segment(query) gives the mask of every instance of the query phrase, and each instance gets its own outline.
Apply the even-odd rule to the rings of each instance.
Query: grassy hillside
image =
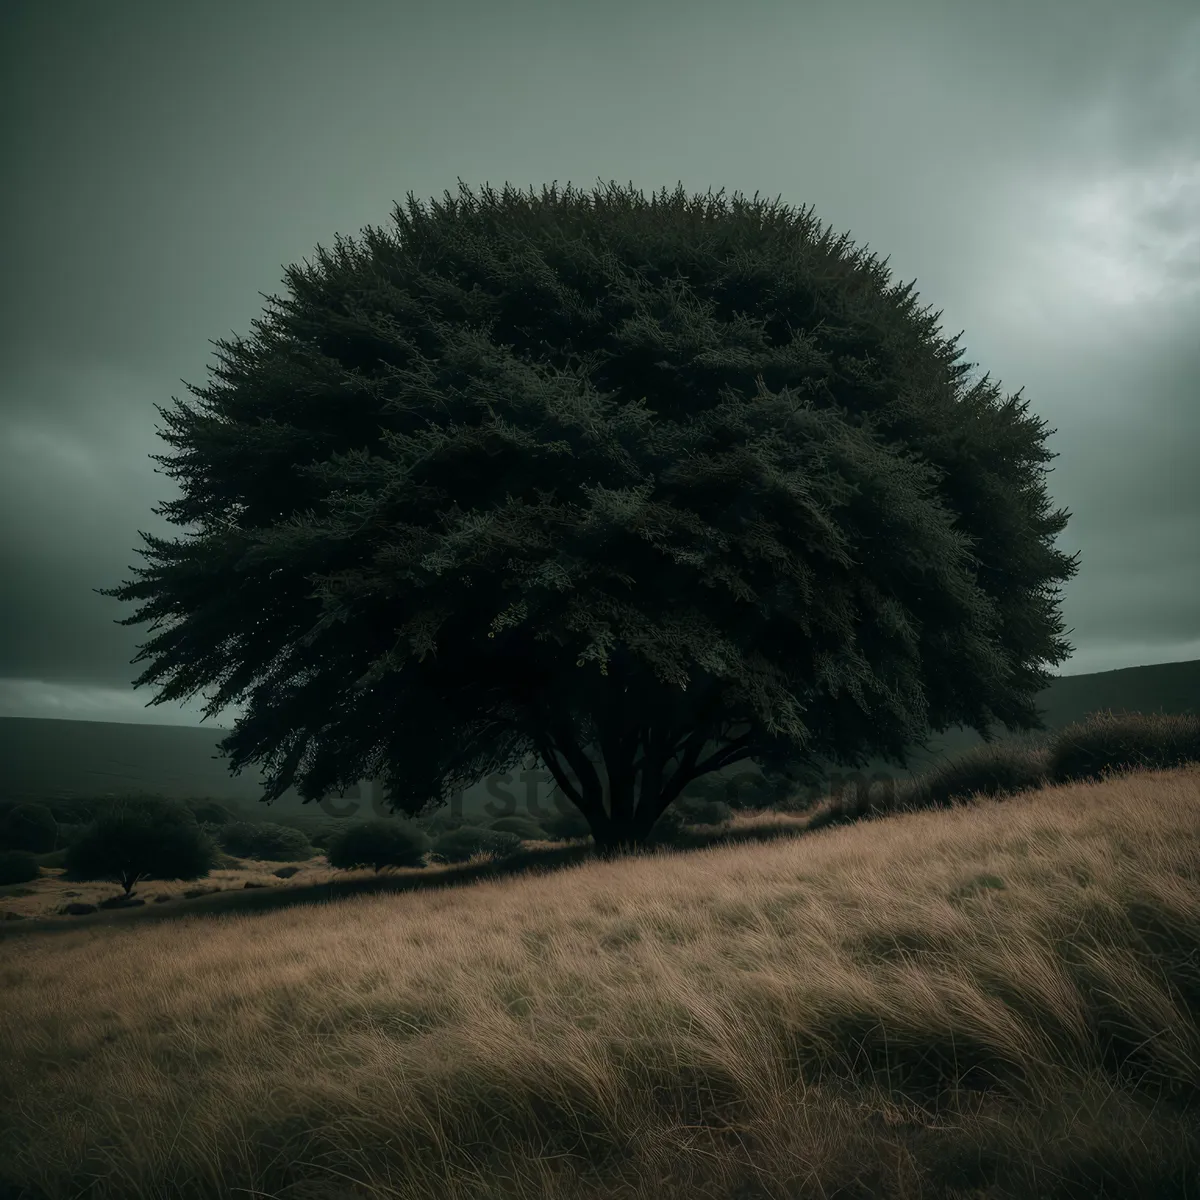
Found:
[[[133,929],[117,940],[86,934],[6,944],[8,1019],[0,1045],[6,1081],[3,1153],[12,1184],[41,1179],[47,1196],[76,1195],[86,1172],[97,1197],[272,1195],[495,1196],[505,1178],[513,1196],[924,1195],[1183,1197],[1200,1160],[1196,1105],[1198,909],[1194,845],[1200,844],[1200,777],[1193,769],[945,814],[918,814],[763,848],[727,848],[478,886],[454,895],[363,898],[324,908]],[[1104,1177],[1126,1188],[1101,1193]]]
[[[708,844],[598,863],[583,848],[530,848],[520,862],[395,871],[388,879],[349,872],[342,888],[316,881],[83,917],[84,927],[21,920],[3,927],[5,1024],[0,1025],[0,1193],[7,1200],[268,1197],[673,1200],[677,1197],[992,1200],[1195,1200],[1200,1174],[1200,722],[1102,722],[1067,730],[1039,755],[1014,757],[1008,782],[1042,782],[937,811],[882,813],[837,828],[817,815],[744,817]],[[944,802],[929,778],[902,794],[914,806]],[[1193,761],[1161,769],[1176,752]],[[1144,766],[1111,770],[1131,756]]]

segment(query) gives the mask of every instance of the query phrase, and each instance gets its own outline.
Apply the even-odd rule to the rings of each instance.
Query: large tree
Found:
[[[208,409],[164,412],[178,457],[152,456],[183,482],[184,497],[155,510],[200,530],[185,542],[147,536],[140,581],[101,593],[146,603],[122,624],[174,621],[134,659],[156,658],[134,686],[170,677],[154,705],[218,685],[205,717],[248,696],[247,713],[221,745],[233,771],[262,762],[268,802],[293,785],[307,801],[379,777],[394,811],[423,816],[463,788],[534,753],[587,818],[602,855],[640,842],[690,780],[742,759],[801,778],[822,762],[859,767],[873,755],[907,766],[906,750],[952,725],[1044,729],[1032,698],[1068,653],[1050,584],[1071,577],[1078,565],[1051,545],[1071,514],[1047,511],[1042,423],[984,378],[968,387],[961,355],[905,286],[889,288],[886,266],[777,203],[621,191],[473,194],[460,182],[461,199],[393,209],[399,237],[368,227],[361,246],[343,239],[313,267],[286,269],[290,290],[250,341],[220,342],[219,385],[189,389]]]

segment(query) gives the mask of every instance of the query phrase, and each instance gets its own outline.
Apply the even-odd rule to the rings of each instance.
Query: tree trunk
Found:
[[[606,829],[597,830],[593,828],[592,832],[597,858],[607,861],[648,848],[651,844],[651,836],[657,821],[657,814],[654,822],[648,825],[647,811],[642,809],[640,799],[638,809],[626,814],[623,820],[608,820]],[[653,809],[656,813],[661,799],[655,795]]]
[[[593,833],[596,857],[602,861],[611,861],[637,851],[645,847],[647,843],[646,838],[637,838],[630,829],[619,833],[615,832],[598,837]]]

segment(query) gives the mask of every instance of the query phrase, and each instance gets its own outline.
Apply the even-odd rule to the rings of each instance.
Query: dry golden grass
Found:
[[[278,879],[272,872],[288,863],[249,861],[237,869],[215,869],[206,878],[192,881],[143,881],[134,888],[133,894],[150,905],[155,903],[158,896],[169,896],[172,902],[184,900],[189,893],[245,889],[246,882],[277,887],[328,880],[332,874],[322,856],[305,862],[290,864],[301,868],[291,880]],[[78,881],[66,879],[64,869],[43,867],[41,877],[31,883],[0,888],[0,910],[17,913],[23,918],[45,919],[58,916],[65,905],[72,902],[95,904],[120,894],[122,888],[110,881]],[[63,923],[73,923],[74,917],[62,916]]]
[[[640,857],[437,890],[383,893],[250,914],[231,911],[10,937],[0,943],[5,1022],[0,1033],[0,1198],[302,1197],[813,1198],[1200,1197],[1200,766],[1060,786],[943,811],[912,813],[794,838]]]

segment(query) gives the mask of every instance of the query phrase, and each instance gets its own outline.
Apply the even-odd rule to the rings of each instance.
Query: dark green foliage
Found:
[[[89,823],[69,823],[60,820],[57,824],[57,836],[55,849],[64,850],[76,841],[89,828]]]
[[[547,833],[545,829],[531,818],[518,814],[502,817],[491,822],[489,828],[496,831],[513,833],[521,839],[528,841],[547,841]]]
[[[573,805],[568,805],[562,808],[554,808],[546,816],[539,818],[539,823],[551,840],[560,841],[582,840],[591,837],[591,831],[588,821],[581,811]]]
[[[684,798],[724,803],[734,812],[757,810],[797,811],[815,803],[819,794],[808,777],[790,778],[782,772],[763,773],[755,770],[742,770],[730,774],[708,775],[694,781],[685,789]]]
[[[1200,760],[1200,718],[1183,714],[1176,715],[1128,713],[1093,712],[1087,721],[1070,725],[1059,733],[1048,756],[1048,772],[1053,779],[1101,779],[1105,774],[1125,770],[1167,768]]]
[[[689,783],[680,797],[680,802],[720,800],[730,804],[730,795],[734,790],[732,782],[727,776],[714,774],[702,777]]]
[[[1044,768],[1037,758],[1015,747],[995,746],[979,746],[955,762],[948,763],[927,774],[918,793],[922,800],[922,807],[941,807],[979,795],[987,797],[1012,794],[1042,786],[1046,781]],[[913,804],[913,790],[910,786],[909,807]]]
[[[1017,744],[997,744],[977,747],[958,758],[940,765],[913,780],[891,789],[875,787],[864,790],[852,785],[836,794],[809,819],[806,829],[812,831],[906,811],[946,808],[967,802],[978,796],[1000,797],[1042,786],[1046,781],[1044,759],[1037,753]]]
[[[216,801],[208,800],[194,802],[189,805],[197,821],[204,825],[215,826],[227,824],[235,820],[234,813],[226,806]]]
[[[792,773],[771,771],[745,781],[728,801],[736,809],[756,809],[794,813],[810,809],[820,801],[821,791],[816,774],[811,772]]]
[[[336,823],[326,825],[314,826],[311,832],[307,833],[308,839],[312,846],[320,850],[327,850],[334,840],[338,837],[343,825]]]
[[[44,805],[35,803],[17,804],[7,812],[0,827],[0,848],[25,851],[35,854],[46,853],[56,849],[57,823],[50,809]]]
[[[184,490],[162,509],[173,523],[205,531],[176,543],[149,536],[138,581],[102,593],[145,603],[122,623],[171,620],[137,657],[154,661],[135,684],[165,682],[156,704],[212,687],[211,713],[243,701],[247,714],[221,744],[231,771],[261,763],[271,799],[293,786],[308,800],[378,777],[394,810],[410,816],[532,753],[563,779],[583,771],[565,797],[580,805],[604,855],[647,837],[681,783],[744,760],[768,777],[821,762],[856,767],[872,756],[906,765],[906,749],[949,726],[1038,728],[1033,696],[1051,680],[1044,667],[1068,658],[1053,583],[1072,577],[1078,563],[1053,547],[1070,514],[1050,511],[1042,477],[1044,424],[971,369],[907,286],[891,286],[886,266],[801,212],[737,197],[641,196],[613,186],[596,192],[484,193],[394,212],[396,237],[376,228],[286,275],[290,290],[248,339],[220,343],[222,363],[200,409],[163,412],[178,459],[157,455]],[[583,759],[600,753],[615,796]]]
[[[39,862],[31,852],[23,850],[0,850],[0,886],[27,882],[37,879],[40,874]]]
[[[424,856],[430,847],[430,838],[420,829],[406,823],[382,820],[351,824],[338,832],[327,849],[327,860],[332,867],[343,869],[373,867],[377,872],[384,866],[407,867],[419,867],[424,865]]]
[[[190,880],[208,876],[214,863],[216,848],[185,806],[162,801],[121,802],[97,819],[66,851],[65,864],[68,877],[80,880],[112,879],[120,883],[128,895],[138,879]]]
[[[1067,726],[1041,744],[1018,738],[979,747],[916,778],[889,795],[885,793],[862,795],[852,789],[823,807],[807,823],[809,831],[903,811],[946,807],[971,800],[974,796],[1002,797],[1060,782],[1100,780],[1113,771],[1158,769],[1200,759],[1200,720],[1186,716],[1146,716],[1134,713],[1115,718],[1109,714],[1093,714],[1087,721]]]
[[[238,821],[225,824],[220,829],[218,835],[220,846],[230,854],[243,858],[250,858],[271,861],[297,861],[309,859],[315,855],[314,848],[304,833],[293,827],[266,822],[246,822]]]
[[[45,802],[59,825],[78,825],[83,826],[89,824],[103,811],[111,805],[111,800],[104,798],[83,799],[77,798],[50,799]]]
[[[733,811],[728,803],[718,798],[691,798],[684,796],[677,801],[672,811],[678,811],[684,823],[692,825],[723,825],[731,820]]]
[[[462,817],[457,817],[450,813],[442,811],[419,819],[417,823],[432,837],[436,837],[446,832],[460,828],[469,823],[467,819]]]
[[[435,839],[432,846],[432,855],[444,862],[455,863],[468,861],[474,854],[489,853],[501,858],[510,856],[521,849],[521,840],[516,834],[497,831],[479,826],[463,825],[456,829],[444,832]]]

